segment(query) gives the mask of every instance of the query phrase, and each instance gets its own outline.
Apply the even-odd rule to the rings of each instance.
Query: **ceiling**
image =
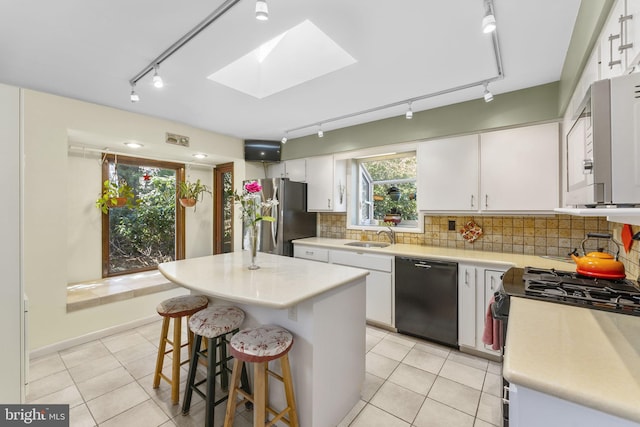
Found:
[[[152,86],[150,73],[135,85],[142,100],[131,104],[129,80],[222,4],[223,0],[190,0],[186,2],[163,0],[58,0],[54,1],[28,0],[12,1],[0,0],[0,82],[168,119],[243,139],[280,139],[288,129],[290,139],[315,133],[320,122],[324,131],[403,114],[406,104],[336,121],[332,119],[498,77],[498,71],[491,36],[482,33],[483,0],[404,0],[395,3],[376,0],[268,0],[270,20],[258,22],[254,17],[255,0],[242,0],[161,64],[160,71],[166,86],[159,90]],[[580,0],[494,0],[504,77],[488,85],[494,95],[559,80]],[[271,39],[308,19],[355,59],[355,63],[259,99],[206,78]],[[482,85],[412,103],[414,112],[482,97]],[[294,67],[302,56],[284,58]]]

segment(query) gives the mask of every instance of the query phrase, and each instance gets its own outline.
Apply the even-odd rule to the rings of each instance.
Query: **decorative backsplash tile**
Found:
[[[419,245],[522,254],[564,256],[577,249],[582,256],[581,243],[588,232],[612,232],[616,241],[621,242],[621,235],[622,224],[608,222],[605,217],[581,217],[565,215],[542,216],[424,216],[424,234],[397,232],[396,237],[397,243],[415,244]],[[360,240],[384,241],[388,238],[383,235],[378,236],[374,231],[346,230],[346,214],[319,213],[318,219],[320,226],[320,237]],[[640,244],[635,241],[628,255],[622,248],[619,256],[628,271],[635,278],[640,272]],[[465,240],[460,232],[464,225],[472,220],[482,228],[482,235],[472,243]],[[587,251],[597,250],[599,244],[605,244],[602,240],[590,239],[586,245]],[[455,231],[448,231],[449,221],[455,221]],[[632,226],[634,233],[640,231],[640,226]]]

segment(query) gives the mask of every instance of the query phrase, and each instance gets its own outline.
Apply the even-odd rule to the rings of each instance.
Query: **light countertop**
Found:
[[[511,301],[503,370],[503,375],[510,382],[640,423],[640,317],[520,298],[512,297]]]
[[[159,270],[169,280],[190,290],[236,303],[275,308],[286,308],[358,279],[364,278],[368,274],[367,270],[327,264],[258,252],[257,258],[258,270],[248,270],[250,255],[248,251],[237,251],[231,253],[194,258],[159,264]]]
[[[543,258],[539,256],[470,250],[450,248],[405,244],[395,244],[382,248],[367,248],[348,246],[344,245],[355,240],[313,237],[295,240],[293,244],[309,245],[331,249],[337,249],[390,255],[424,257],[436,260],[479,263],[497,266],[514,266],[518,267],[533,266],[544,268],[554,268],[560,270],[575,270],[575,264],[551,259]]]

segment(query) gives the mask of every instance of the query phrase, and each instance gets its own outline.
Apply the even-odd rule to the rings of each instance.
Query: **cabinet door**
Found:
[[[418,173],[418,194],[417,201],[419,210],[430,211],[478,211],[478,160],[478,135],[470,135],[461,137],[421,142],[417,151]]]
[[[267,167],[267,178],[284,178],[285,176],[285,162],[279,162],[281,163],[277,163],[269,164]]]
[[[626,58],[626,66],[628,67],[635,62],[634,60],[638,59],[640,55],[640,0],[626,0],[626,11],[625,15],[633,15],[632,19],[627,20],[625,24],[626,34],[625,42],[628,44],[632,44],[633,46],[625,50]]]
[[[599,42],[601,59],[600,78],[604,79],[622,75],[626,66],[625,61],[626,56],[624,52],[621,53],[618,49],[622,41],[619,37],[610,41],[609,38],[620,34],[620,27],[619,18],[624,12],[624,0],[621,0],[616,2],[612,8],[608,19],[603,28]],[[628,25],[632,25],[630,21]]]
[[[481,134],[480,150],[481,154],[481,193],[480,208],[484,211],[538,211],[551,212],[559,206],[559,128],[557,122]]]
[[[332,211],[334,206],[333,180],[334,172],[333,156],[321,156],[307,159],[307,172],[308,176],[307,183],[307,207],[308,211]]]
[[[488,306],[494,294],[501,286],[501,277],[504,272],[495,270],[484,270],[484,286],[479,288],[482,292],[478,299],[482,301],[482,309],[481,313],[483,321],[482,322],[478,322],[480,327],[478,331],[478,337],[482,337]],[[487,345],[481,342],[481,339],[478,340],[478,345],[483,347],[483,351],[497,355],[501,355],[501,350],[492,350],[491,345]]]
[[[375,271],[371,271],[366,280],[366,319],[388,325],[393,327],[392,298],[392,277],[391,273]]]
[[[289,160],[285,162],[285,177],[289,178],[291,181],[302,182],[306,182],[306,159],[296,159],[294,160]]]
[[[458,339],[459,345],[473,348],[476,347],[476,304],[477,268],[471,265],[459,263],[458,268]]]

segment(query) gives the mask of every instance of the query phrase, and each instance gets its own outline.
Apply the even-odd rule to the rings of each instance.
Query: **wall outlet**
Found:
[[[449,220],[448,223],[448,230],[451,231],[455,231],[456,229],[456,224],[455,220]]]

